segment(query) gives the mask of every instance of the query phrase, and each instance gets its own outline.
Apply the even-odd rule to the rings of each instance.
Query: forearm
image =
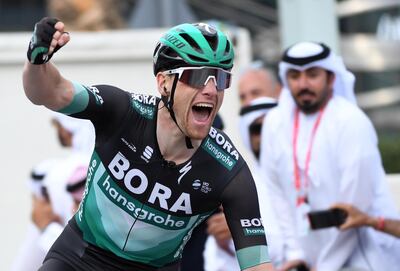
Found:
[[[242,271],[273,271],[275,270],[272,265],[271,263],[264,263],[262,264],[245,269]]]
[[[400,221],[396,220],[388,219],[384,219],[384,222],[380,222],[378,218],[373,217],[369,217],[366,224],[371,227],[375,228],[375,229],[392,235],[400,238]]]
[[[63,78],[55,66],[49,62],[41,65],[33,65],[27,61],[25,64],[23,74],[23,84],[25,93],[31,102],[38,105],[43,105],[52,110],[57,110],[67,106],[72,101],[73,95],[73,86],[71,82]]]

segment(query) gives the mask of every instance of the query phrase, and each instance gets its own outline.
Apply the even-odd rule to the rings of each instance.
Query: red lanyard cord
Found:
[[[299,117],[299,113],[300,113],[298,108],[296,108],[295,115],[293,130],[293,156],[294,170],[295,186],[298,196],[297,201],[297,205],[298,205],[304,202],[307,196],[299,196],[301,189],[302,185],[301,181],[300,170],[298,160],[297,149],[297,145],[299,130],[299,124],[300,120]],[[309,175],[308,175],[313,145],[316,133],[321,121],[325,106],[320,109],[317,119],[314,124],[311,135],[306,155],[305,167],[305,171],[304,190],[308,187],[308,179]]]

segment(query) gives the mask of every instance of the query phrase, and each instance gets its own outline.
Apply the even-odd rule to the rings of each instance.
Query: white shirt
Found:
[[[268,191],[274,208],[278,214],[278,224],[283,233],[283,238],[286,260],[305,259],[311,266],[316,266],[318,271],[337,270],[346,266],[358,267],[376,270],[393,270],[397,269],[390,260],[400,263],[400,250],[391,251],[387,248],[399,243],[396,239],[369,229],[351,230],[342,232],[335,228],[311,231],[303,237],[297,228],[296,215],[296,191],[294,183],[293,140],[293,128],[295,107],[293,103],[284,103],[268,113],[264,121],[262,134],[263,138],[261,148],[261,167],[266,176]],[[359,108],[341,97],[334,96],[326,107],[314,139],[309,167],[309,185],[306,189],[311,210],[327,209],[336,202],[350,203],[370,214],[391,217],[398,217],[397,211],[388,191],[385,176],[377,146],[377,137],[371,122]],[[297,146],[298,165],[301,173],[305,171],[306,154],[309,147],[310,138],[317,114],[307,116],[300,112]],[[367,254],[364,258],[358,256]],[[285,93],[287,99],[290,94]]]
[[[283,257],[283,241],[281,236],[280,229],[276,223],[276,217],[277,215],[274,210],[268,195],[266,185],[259,173],[259,169],[256,165],[252,171],[253,177],[256,185],[260,209],[260,214],[262,219],[266,234],[269,256],[274,266],[282,265]],[[218,245],[214,237],[210,235],[207,239],[205,246],[204,255],[205,271],[241,271],[235,255],[231,255],[221,248]],[[235,251],[232,239],[230,242],[230,247],[231,251]]]
[[[47,189],[51,202],[53,211],[62,219],[62,225],[55,222],[49,224],[42,233],[31,221],[25,239],[21,246],[11,267],[11,271],[24,271],[37,270],[41,265],[49,249],[61,233],[64,227],[72,216],[73,204],[73,200],[70,193],[66,192],[66,184],[68,179],[78,167],[89,163],[89,157],[85,154],[74,152],[67,157],[62,159],[51,160],[51,164],[47,161],[42,164],[51,165],[46,170],[45,176],[42,182]],[[37,192],[38,188],[34,185],[30,184],[33,193]]]

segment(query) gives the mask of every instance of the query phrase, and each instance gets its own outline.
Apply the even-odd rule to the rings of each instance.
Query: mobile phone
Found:
[[[318,229],[326,228],[331,227],[335,227],[339,226],[344,223],[347,217],[347,212],[341,209],[335,208],[334,209],[330,209],[314,211],[308,213],[308,217],[310,222],[311,229],[315,230]]]

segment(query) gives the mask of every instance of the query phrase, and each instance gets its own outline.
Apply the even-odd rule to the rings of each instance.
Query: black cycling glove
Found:
[[[49,61],[54,53],[61,48],[58,44],[50,56],[46,54],[49,50],[54,33],[57,31],[54,26],[59,20],[55,18],[51,18],[45,17],[35,24],[33,35],[30,41],[27,53],[28,60],[33,64],[43,64]]]

